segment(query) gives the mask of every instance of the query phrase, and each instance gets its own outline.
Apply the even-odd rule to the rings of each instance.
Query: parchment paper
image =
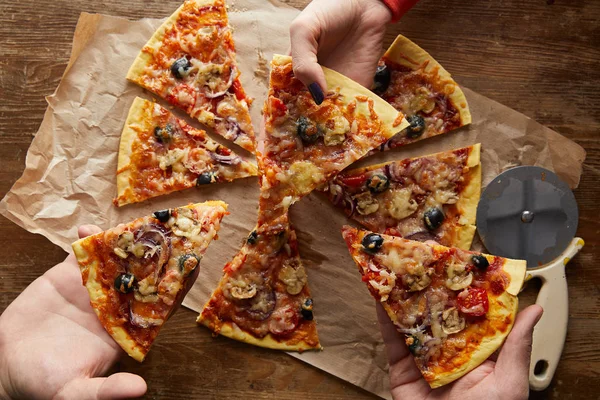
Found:
[[[233,256],[256,221],[258,185],[255,177],[227,184],[212,185],[175,194],[118,209],[111,204],[116,193],[115,176],[119,138],[130,104],[135,96],[151,98],[149,94],[125,80],[125,74],[138,52],[162,21],[147,19],[133,22],[118,18],[84,13],[80,18],[75,35],[70,63],[56,92],[47,99],[49,107],[27,154],[25,172],[0,204],[0,213],[29,231],[41,234],[67,251],[77,238],[76,226],[92,223],[106,229],[156,210],[212,199],[221,199],[230,204],[231,215],[225,218],[219,240],[211,245],[203,261],[201,275],[183,304],[199,312],[221,276],[221,269]],[[374,303],[344,245],[339,230],[348,220],[323,197],[314,193],[292,207],[292,220],[298,231],[301,255],[309,273],[309,283],[315,302],[315,314],[324,351],[291,355],[380,396],[389,398],[387,367],[375,314]],[[585,154],[580,146],[519,113],[469,90],[465,90],[474,118],[470,127],[394,151],[377,155],[359,163],[366,164],[426,154],[481,142],[484,185],[505,168],[517,165],[538,165],[555,171],[572,187],[577,187]],[[288,26],[299,11],[272,1],[252,0],[236,0],[230,11],[243,83],[248,93],[257,99],[251,111],[258,132],[261,106],[267,89],[267,75],[254,73],[259,67],[259,50],[268,61],[274,52],[285,53],[289,45]]]

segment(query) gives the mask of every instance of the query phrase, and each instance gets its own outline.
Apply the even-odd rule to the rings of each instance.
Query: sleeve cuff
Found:
[[[418,2],[418,0],[382,0],[392,12],[392,22],[396,22]]]

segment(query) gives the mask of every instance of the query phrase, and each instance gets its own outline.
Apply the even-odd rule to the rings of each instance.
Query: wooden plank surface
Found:
[[[459,83],[521,112],[581,144],[588,152],[580,187],[575,193],[580,207],[579,235],[586,239],[586,247],[568,266],[570,305],[569,331],[563,356],[551,388],[530,396],[535,399],[597,399],[600,385],[600,346],[597,338],[600,331],[600,245],[597,219],[600,214],[600,18],[600,2],[579,0],[484,0],[472,1],[450,0],[422,0],[400,23],[389,27],[386,45],[401,31],[426,49],[450,71]],[[96,12],[133,18],[168,16],[179,4],[179,0],[142,0],[89,2],[81,0],[23,0],[19,2],[1,0],[0,10],[0,195],[4,195],[23,171],[27,149],[42,119],[46,106],[44,96],[51,94],[59,81],[69,58],[72,36],[80,11]],[[224,339],[213,339],[206,329],[197,329],[194,312],[181,308],[164,328],[147,361],[142,366],[126,358],[116,369],[140,373],[149,383],[147,398],[191,398],[370,399],[373,395],[280,353],[255,348]],[[64,257],[64,253],[41,236],[31,234],[0,218],[0,246],[6,250],[0,264],[0,310],[4,310],[30,282]],[[530,284],[523,297],[523,303],[533,303],[538,285]],[[288,4],[301,9],[308,0],[286,0]]]

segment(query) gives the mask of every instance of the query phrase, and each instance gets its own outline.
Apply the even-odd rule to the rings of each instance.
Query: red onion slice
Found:
[[[236,68],[232,66],[231,70],[229,80],[226,84],[224,89],[218,92],[214,93],[206,92],[206,97],[210,99],[216,98],[224,95],[228,92],[234,81]]]

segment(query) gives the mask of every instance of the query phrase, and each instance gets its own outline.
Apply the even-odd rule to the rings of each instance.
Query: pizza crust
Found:
[[[399,64],[414,70],[424,66],[423,70],[427,73],[438,74],[440,82],[444,82],[448,85],[453,85],[454,89],[449,96],[450,100],[459,111],[461,126],[467,125],[471,123],[472,119],[466,98],[462,90],[447,71],[427,52],[410,40],[402,35],[398,36],[384,56],[385,57]]]
[[[403,114],[394,108],[384,100],[363,86],[335,71],[325,67],[322,67],[329,90],[333,90],[338,89],[341,96],[343,104],[347,106],[350,102],[355,101],[357,96],[364,96],[373,100],[373,108],[382,123],[382,134],[388,139],[404,129],[410,125],[403,116]],[[292,63],[292,57],[276,54],[273,56],[273,64],[279,66]],[[401,121],[397,120],[402,117]]]
[[[519,260],[507,259],[506,263],[503,266],[503,271],[507,273],[510,277],[510,283],[506,291],[507,292],[515,296],[519,293],[523,285],[525,279],[526,273],[526,269],[527,265],[525,260]]]
[[[437,373],[433,380],[428,382],[431,388],[437,388],[454,381],[460,378],[483,363],[487,359],[500,347],[512,329],[518,308],[518,297],[505,292],[490,303],[490,308],[486,317],[489,321],[493,319],[502,321],[510,317],[510,322],[505,331],[498,331],[492,336],[484,337],[479,346],[475,348],[470,358],[457,369],[447,372]]]
[[[470,168],[468,175],[465,178],[468,182],[461,193],[458,202],[455,204],[462,216],[463,223],[474,225],[476,221],[476,217],[477,207],[480,199],[481,191],[481,184],[480,143],[472,146],[466,165]]]
[[[233,322],[223,322],[220,327],[219,334],[225,337],[256,346],[266,348],[277,350],[301,352],[308,350],[322,350],[320,344],[313,346],[309,344],[305,341],[301,340],[292,344],[276,340],[270,333],[262,338],[258,338],[242,330]],[[197,323],[201,324],[214,331],[212,323],[200,315],[197,320]]]
[[[141,130],[148,130],[147,121],[149,120],[145,114],[148,101],[138,97],[136,97],[133,102],[129,111],[122,133],[120,142],[118,156],[117,179],[117,205],[122,206],[132,202],[132,191],[130,187],[131,171],[130,166],[132,151],[132,146],[137,137],[138,133],[136,129]]]
[[[97,260],[89,255],[82,243],[89,243],[97,237],[102,236],[104,231],[95,235],[84,238],[72,244],[72,248],[80,266],[82,273],[87,273],[87,281],[85,285],[90,297],[90,302],[94,311],[100,320],[103,316],[106,320],[107,315],[101,316],[100,310],[102,304],[107,303],[107,297],[102,288],[102,286],[96,279],[96,272],[100,266]],[[112,326],[108,332],[118,345],[137,361],[142,362],[147,354],[127,332],[123,328]]]

